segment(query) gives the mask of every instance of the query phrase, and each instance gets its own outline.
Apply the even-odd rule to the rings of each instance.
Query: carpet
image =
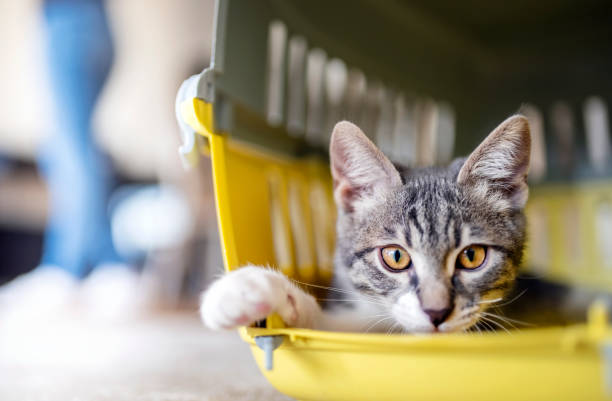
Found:
[[[39,322],[27,328],[3,328],[0,334],[0,401],[232,401],[283,401],[290,400],[270,386],[256,367],[247,345],[241,341],[236,332],[214,332],[204,329],[195,312],[185,313],[161,314],[134,322],[113,325],[94,322],[82,317],[73,317],[51,322]]]

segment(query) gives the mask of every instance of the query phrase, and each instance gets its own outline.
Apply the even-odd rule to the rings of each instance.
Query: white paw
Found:
[[[314,312],[318,308],[314,299],[297,288],[282,273],[268,269],[252,266],[246,266],[230,273],[213,283],[203,295],[201,307],[201,315],[206,326],[212,329],[230,329],[251,324],[263,319],[272,313],[278,313],[287,325],[304,327],[311,325]]]

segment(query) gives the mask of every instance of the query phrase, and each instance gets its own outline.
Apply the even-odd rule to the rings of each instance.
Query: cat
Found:
[[[342,288],[337,290],[347,301],[348,307],[322,309],[313,297],[277,270],[255,266],[247,266],[231,272],[214,282],[202,296],[201,315],[206,326],[212,329],[230,329],[254,323],[275,312],[291,327],[344,331],[394,330],[415,333],[466,331],[480,320],[487,320],[487,308],[500,302],[513,286],[524,249],[526,223],[523,211],[528,195],[527,176],[531,145],[528,120],[520,115],[514,115],[503,122],[466,158],[454,160],[447,168],[434,167],[410,170],[394,166],[357,126],[347,121],[339,122],[333,129],[330,146],[330,160],[336,206],[338,211],[335,259],[335,282]]]

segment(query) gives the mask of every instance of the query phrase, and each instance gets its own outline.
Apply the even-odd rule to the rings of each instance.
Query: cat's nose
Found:
[[[432,309],[425,309],[424,311],[429,317],[432,323],[435,327],[438,327],[448,316],[451,312],[452,309],[450,307],[448,308],[440,309],[436,310]]]

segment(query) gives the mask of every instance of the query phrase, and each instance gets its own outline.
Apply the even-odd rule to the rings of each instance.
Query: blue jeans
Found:
[[[48,66],[55,111],[55,122],[40,154],[39,164],[47,181],[50,197],[50,212],[45,236],[42,265],[56,265],[66,270],[81,279],[97,264],[122,262],[112,243],[107,206],[109,194],[113,180],[112,170],[108,161],[95,144],[91,127],[91,119],[96,101],[112,66],[113,47],[103,2],[99,0],[45,1],[44,12],[48,52]]]

